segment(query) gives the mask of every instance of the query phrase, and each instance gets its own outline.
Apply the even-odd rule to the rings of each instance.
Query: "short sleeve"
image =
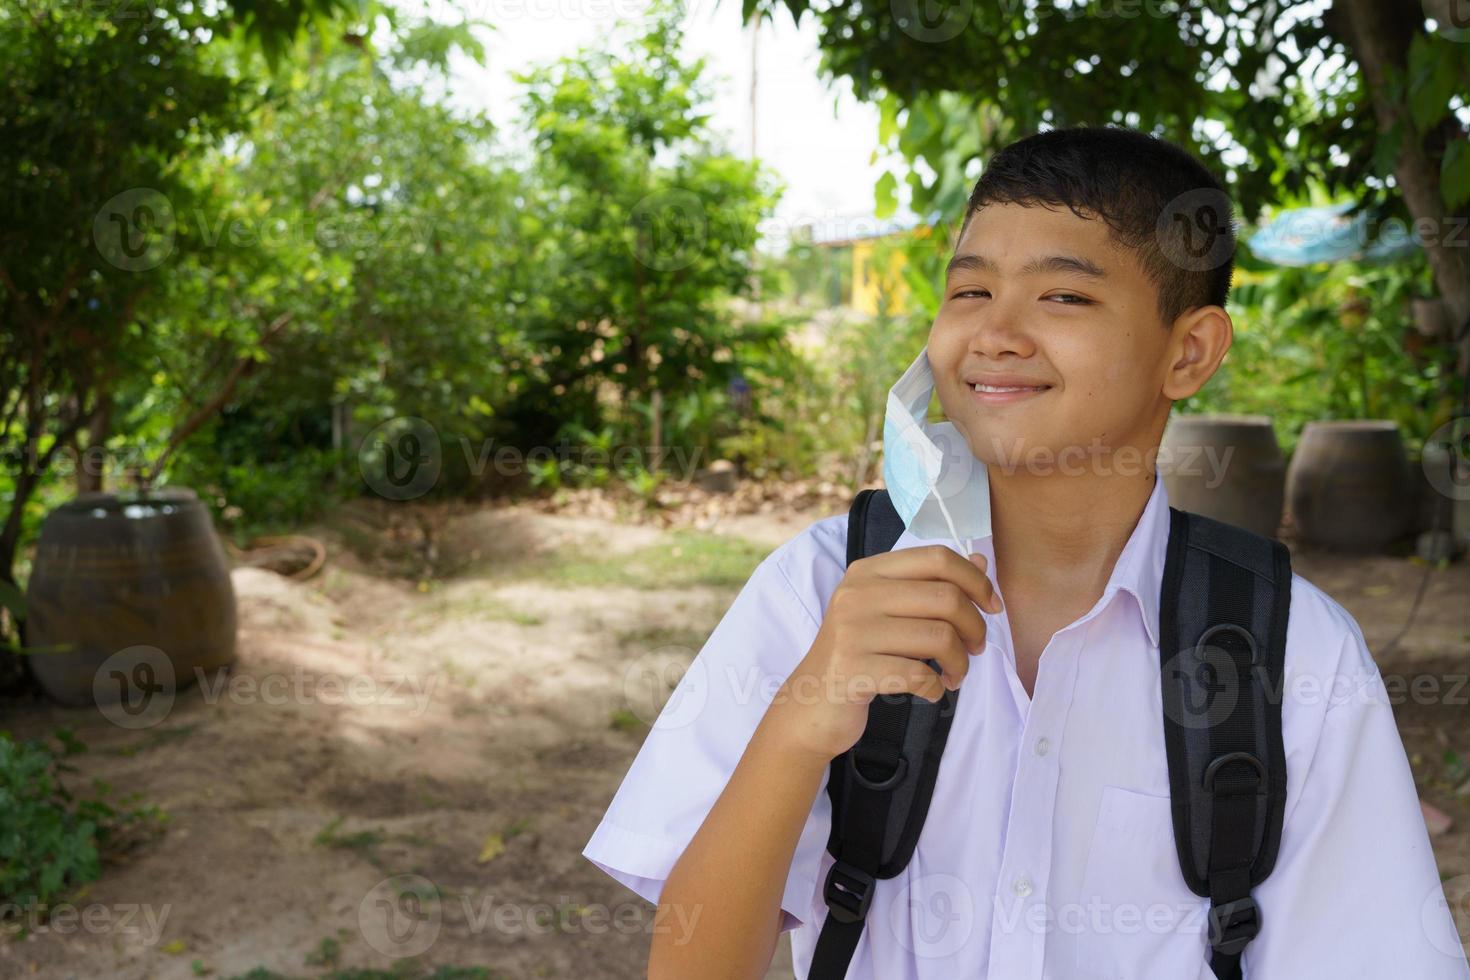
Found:
[[[1445,898],[1412,775],[1384,682],[1354,621],[1333,604],[1336,623],[1324,619],[1320,628],[1341,637],[1339,685],[1334,689],[1286,699],[1283,707],[1317,717],[1309,703],[1321,708],[1319,738],[1287,760],[1289,789],[1279,853],[1273,873],[1252,892],[1261,908],[1262,931],[1246,949],[1242,965],[1245,978],[1314,977],[1413,977],[1417,980],[1465,980],[1470,974]]]
[[[831,519],[812,526],[773,552],[756,568],[669,697],[582,855],[647,901],[657,902],[669,873],[722,792],[778,688],[805,655],[819,627],[812,610],[825,610],[826,596],[842,569],[832,569],[831,549],[822,545],[832,533]],[[783,929],[794,928],[809,919],[830,824],[830,805],[823,783],[801,834],[782,896]]]

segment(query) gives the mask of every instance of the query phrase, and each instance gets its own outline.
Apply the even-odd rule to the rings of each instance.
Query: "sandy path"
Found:
[[[78,906],[107,910],[105,929],[41,930],[24,941],[0,945],[0,976],[192,978],[194,960],[224,978],[262,966],[291,975],[311,975],[304,958],[329,938],[340,943],[339,965],[388,968],[396,958],[417,954],[424,965],[486,966],[508,977],[639,976],[652,923],[651,909],[578,855],[635,751],[645,729],[610,724],[619,708],[652,719],[656,693],[623,681],[631,665],[649,657],[688,661],[734,595],[730,588],[692,587],[669,590],[553,586],[515,577],[513,564],[554,549],[588,547],[612,555],[658,544],[665,532],[512,510],[466,516],[444,540],[494,566],[494,576],[457,578],[422,593],[411,584],[377,577],[337,553],[327,573],[304,585],[252,568],[234,572],[241,622],[238,665],[225,686],[205,685],[180,694],[162,721],[141,731],[119,728],[94,710],[67,710],[44,704],[8,707],[6,726],[22,738],[70,725],[89,747],[75,785],[95,775],[163,807],[171,817],[166,834],[90,887]],[[413,907],[394,892],[435,889],[442,897]],[[486,839],[499,832],[504,853],[479,864]]]

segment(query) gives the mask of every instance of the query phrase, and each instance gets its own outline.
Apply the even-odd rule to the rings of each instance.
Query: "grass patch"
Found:
[[[647,728],[643,721],[632,711],[622,707],[612,712],[610,726],[614,730],[622,732],[634,732],[643,730]]]
[[[313,840],[316,844],[337,849],[351,850],[369,855],[388,838],[381,828],[344,834],[338,832],[343,820],[339,817],[331,821]]]
[[[380,870],[385,869],[377,849],[388,842],[398,842],[418,847],[432,846],[433,840],[418,834],[410,833],[388,834],[381,827],[342,834],[339,829],[344,819],[339,817],[332,820],[314,839],[315,844],[329,848],[354,852]]]
[[[333,968],[338,967],[342,949],[340,940],[335,937],[324,937],[317,948],[308,954],[304,960],[306,966]]]
[[[687,530],[670,532],[666,543],[640,549],[628,554],[605,556],[582,547],[561,549],[517,568],[517,577],[530,577],[565,586],[620,586],[644,589],[674,589],[695,586],[740,588],[771,549],[742,538]]]

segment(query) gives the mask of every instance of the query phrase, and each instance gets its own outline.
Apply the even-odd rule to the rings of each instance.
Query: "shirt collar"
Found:
[[[1158,647],[1159,611],[1160,594],[1170,528],[1168,495],[1161,476],[1156,473],[1153,491],[1133,531],[1118,558],[1102,596],[1102,604],[1106,605],[1117,591],[1124,591],[1133,596],[1150,640],[1154,647]]]

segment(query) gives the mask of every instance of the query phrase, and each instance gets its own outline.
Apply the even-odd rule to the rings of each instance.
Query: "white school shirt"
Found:
[[[1096,605],[1048,641],[1030,699],[1018,679],[1006,616],[986,614],[987,642],[964,681],[925,825],[908,867],[878,884],[848,978],[919,978],[1212,980],[1206,939],[1208,900],[1191,892],[1181,875],[1174,843],[1162,719],[1157,610],[1169,528],[1167,494],[1157,478],[1155,488]],[[1253,891],[1263,923],[1242,957],[1249,980],[1467,978],[1470,972],[1441,883],[1387,691],[1355,621],[1340,605],[1300,577],[1293,575],[1282,713],[1288,789],[1279,854],[1272,874]],[[777,688],[805,655],[845,568],[846,514],[816,521],[761,562],[668,700],[583,854],[650,903],[720,794]],[[823,783],[802,831],[782,894],[783,929],[791,929],[795,974],[805,978],[826,912],[821,887],[832,861],[826,850],[831,808]],[[974,542],[993,570],[993,541]],[[933,544],[904,533],[895,548]]]

